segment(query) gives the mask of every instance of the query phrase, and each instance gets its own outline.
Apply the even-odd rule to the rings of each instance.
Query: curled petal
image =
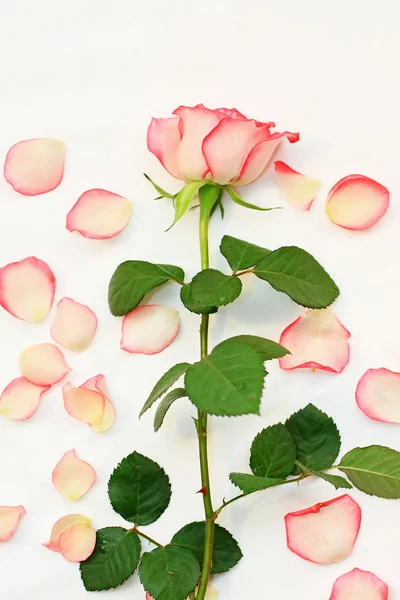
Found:
[[[148,129],[147,136],[147,144],[149,151],[155,155],[167,171],[173,176],[179,179],[183,179],[179,172],[177,157],[177,150],[182,137],[180,126],[180,117],[172,117],[170,118],[160,118],[162,119],[153,118]]]
[[[249,184],[262,174],[269,162],[273,154],[281,141],[281,138],[258,142],[252,149],[248,155],[244,163],[237,181],[235,181],[235,185],[241,186]]]
[[[80,514],[72,514],[63,517],[56,522],[52,530],[49,542],[42,544],[52,551],[62,553],[66,559],[74,562],[86,560],[93,551],[96,538],[95,532],[91,526],[91,520]]]
[[[50,343],[43,343],[29,346],[22,351],[19,358],[19,363],[22,375],[33,384],[41,386],[50,386],[60,381],[71,369],[67,364],[61,351],[54,345]]]
[[[96,473],[93,467],[88,463],[78,458],[74,449],[65,453],[54,469],[52,475],[52,481],[57,490],[66,498],[72,500],[77,500],[87,493],[96,481]]]
[[[214,111],[220,114],[222,118],[227,117],[234,119],[247,120],[247,118],[235,108],[230,109],[226,108],[219,108]],[[272,127],[275,124],[271,124]]]
[[[361,521],[361,510],[359,506],[349,495],[346,494],[327,502],[317,504],[309,508],[300,511],[287,514],[285,520],[288,548],[293,552],[306,560],[319,564],[329,564],[341,561],[351,554],[359,532]]]
[[[359,407],[369,418],[383,422],[400,424],[400,373],[394,372],[383,367],[378,369],[368,369],[365,374],[361,377],[356,389],[356,402]]]
[[[92,239],[107,239],[115,236],[121,232],[127,225],[130,218],[132,205],[131,201],[117,194],[101,189],[92,189],[83,193],[67,215],[66,226],[69,231],[77,231],[84,237]]]
[[[350,351],[348,340],[351,334],[339,321],[333,313],[326,309],[307,311],[304,317],[300,317],[285,329],[281,334],[280,343],[292,353],[279,359],[280,367],[287,370],[298,368],[306,368],[319,369],[337,373],[341,373],[349,361]]]
[[[6,541],[12,538],[18,526],[19,522],[21,518],[26,512],[25,507],[21,506],[0,506],[0,542]]]
[[[94,312],[87,306],[67,297],[63,297],[57,304],[57,311],[55,319],[51,327],[51,334],[54,340],[62,346],[72,351],[81,352],[88,348],[94,337],[97,327],[98,321]]]
[[[91,378],[82,385],[81,388],[99,392],[104,396],[104,409],[100,424],[92,424],[92,429],[97,433],[107,431],[113,424],[115,420],[115,412],[113,404],[110,399],[106,388],[105,377],[101,374]]]
[[[17,318],[31,322],[39,321],[45,318],[49,312],[53,302],[55,290],[55,278],[47,263],[32,256],[20,261],[8,264],[0,269],[0,305],[11,314]]]
[[[375,224],[383,215],[386,211],[389,205],[389,191],[385,187],[374,180],[362,175],[350,175],[340,180],[329,192],[326,205],[326,212],[330,220],[334,223],[344,228],[352,230],[363,230],[368,228]]]
[[[275,173],[279,189],[282,194],[289,202],[294,207],[305,211],[309,210],[320,188],[320,181],[302,174],[294,170],[288,165],[281,161],[275,161]]]
[[[121,348],[127,352],[147,354],[155,354],[160,352],[170,345],[177,335],[180,327],[180,321],[179,312],[174,309],[158,305],[148,305],[138,307],[125,316],[122,323],[122,329]]]
[[[384,582],[371,572],[365,571],[356,568],[351,571],[339,577],[334,583],[331,595],[329,600],[388,600],[388,586]]]
[[[64,171],[65,155],[65,147],[64,143],[56,139],[33,139],[22,141],[12,146],[7,155],[4,167],[4,176],[6,180],[15,190],[21,194],[29,196],[34,196],[54,190],[61,183]]]
[[[48,390],[51,386],[42,386],[34,385],[24,377],[20,377],[10,382],[3,391],[0,397],[0,414],[9,419],[18,421],[29,419],[36,411],[39,405],[42,394]]]
[[[67,412],[73,417],[90,425],[98,425],[101,423],[104,411],[105,403],[105,399],[102,393],[83,388],[82,387],[76,388],[71,387],[70,383],[67,383],[63,388],[64,405]]]

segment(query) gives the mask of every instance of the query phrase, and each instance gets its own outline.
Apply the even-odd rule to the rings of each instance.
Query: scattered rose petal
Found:
[[[19,358],[19,363],[22,375],[33,384],[43,386],[50,386],[60,381],[71,369],[67,364],[61,351],[54,345],[50,343],[44,343],[29,346],[22,351]]]
[[[361,510],[359,506],[349,495],[346,494],[327,502],[317,504],[309,508],[300,511],[287,514],[285,520],[288,548],[293,552],[306,560],[319,564],[329,564],[341,561],[351,554],[359,532],[361,521]]]
[[[51,191],[58,187],[62,180],[64,171],[65,155],[65,144],[57,139],[43,138],[24,140],[11,147],[6,157],[4,168],[4,176],[7,182],[13,187],[15,191],[28,196],[34,196]]]
[[[282,333],[279,342],[292,353],[279,359],[280,367],[287,370],[298,368],[304,368],[319,369],[337,373],[341,373],[349,361],[350,351],[348,340],[350,333],[340,322],[332,312],[326,309],[310,310],[306,312],[304,317],[300,317],[286,328]]]
[[[78,458],[74,449],[65,453],[54,469],[52,475],[52,481],[57,490],[66,498],[72,500],[77,500],[87,493],[96,481],[96,473],[93,467],[88,463]]]
[[[64,405],[67,412],[73,417],[90,425],[100,425],[103,416],[105,401],[103,394],[101,393],[82,388],[82,386],[77,388],[71,387],[70,383],[67,383],[63,388]]]
[[[279,189],[282,194],[288,201],[294,207],[304,211],[309,210],[320,188],[320,181],[300,173],[294,170],[288,165],[281,161],[275,161],[275,173]]]
[[[84,237],[92,239],[107,239],[115,236],[121,232],[128,224],[130,217],[132,204],[130,200],[111,192],[101,189],[92,189],[83,193],[70,211],[67,216],[66,226],[69,231],[77,231]]]
[[[122,329],[121,348],[129,353],[155,354],[160,352],[170,345],[177,335],[180,327],[180,316],[177,310],[159,305],[148,305],[138,307],[125,316],[122,323]]]
[[[388,587],[384,582],[371,572],[365,571],[356,568],[351,571],[339,577],[335,582],[333,586],[332,593],[329,600],[387,600],[388,596]]]
[[[328,195],[326,206],[326,212],[330,220],[334,223],[344,228],[352,230],[363,230],[368,228],[375,224],[383,215],[386,211],[389,205],[389,191],[385,187],[374,180],[362,175],[349,175],[341,180],[333,186]]]
[[[383,367],[378,369],[368,369],[365,374],[361,377],[356,389],[356,401],[359,407],[369,418],[383,422],[400,424],[400,373],[394,372]]]
[[[73,514],[60,518],[54,526],[51,533],[50,541],[44,544],[49,549],[55,552],[60,552],[68,561],[75,562],[80,562],[86,560],[92,553],[94,549],[96,540],[96,533],[91,524],[91,520],[82,515],[77,514]]]
[[[94,337],[97,327],[98,320],[94,312],[87,306],[67,297],[63,297],[57,304],[57,311],[55,319],[51,327],[51,334],[54,340],[62,346],[72,351],[81,352],[88,348]]]
[[[100,423],[92,425],[93,430],[97,433],[107,431],[113,424],[115,420],[115,412],[114,407],[108,395],[104,375],[100,374],[87,380],[81,387],[87,389],[99,392],[104,396],[104,411]]]
[[[18,421],[29,419],[36,411],[39,405],[42,394],[48,390],[51,386],[41,386],[35,385],[30,382],[24,377],[20,377],[10,382],[3,391],[0,397],[0,414],[9,419]]]
[[[0,269],[0,305],[11,314],[17,318],[31,322],[39,321],[45,318],[49,312],[53,302],[55,290],[55,278],[47,263],[32,256],[20,261],[8,264]]]
[[[6,541],[12,538],[18,526],[19,522],[21,518],[26,512],[24,507],[20,505],[21,506],[0,506],[0,542]]]

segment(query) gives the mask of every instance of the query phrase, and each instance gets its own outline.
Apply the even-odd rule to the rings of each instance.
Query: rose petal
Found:
[[[113,424],[115,420],[115,410],[107,391],[104,375],[100,374],[91,378],[79,387],[88,389],[102,393],[105,401],[103,414],[100,424],[92,424],[92,429],[97,433],[107,431]]]
[[[356,568],[351,571],[339,577],[335,582],[333,586],[332,593],[329,600],[387,600],[388,596],[388,587],[384,582],[371,572],[365,571]]]
[[[316,179],[307,176],[294,170],[288,165],[281,161],[275,161],[275,172],[278,185],[281,193],[289,202],[294,207],[305,211],[309,210],[320,188],[320,182]]]
[[[55,319],[51,327],[51,334],[54,340],[62,346],[72,351],[81,352],[88,348],[94,337],[97,327],[98,321],[94,312],[87,306],[67,297],[63,297],[57,304],[57,311]]]
[[[262,141],[256,144],[250,152],[245,161],[237,181],[235,181],[235,185],[240,186],[246,185],[250,183],[260,176],[265,169],[277,147],[281,143],[282,138],[266,141]]]
[[[385,368],[369,369],[365,373],[361,378],[356,389],[356,401],[359,407],[369,418],[383,422],[400,424],[400,373],[391,371]]]
[[[121,348],[127,352],[147,354],[149,355],[158,353],[168,347],[178,334],[180,326],[180,321],[179,312],[174,309],[158,305],[148,305],[138,307],[125,316],[122,323],[122,329]]]
[[[15,317],[31,322],[39,321],[45,318],[49,312],[53,302],[55,290],[55,277],[47,264],[43,261],[31,256],[20,261],[8,264],[0,269],[0,305]]]
[[[41,386],[35,385],[30,382],[24,377],[20,377],[10,382],[3,391],[0,397],[0,414],[9,419],[18,421],[29,419],[36,411],[39,405],[42,394],[48,390],[51,386]]]
[[[282,333],[279,342],[292,353],[279,359],[280,367],[287,370],[298,368],[306,368],[319,369],[337,373],[341,373],[349,361],[350,349],[347,341],[350,335],[333,313],[326,309],[310,310],[306,312],[304,317],[300,317],[286,328]]]
[[[344,228],[352,230],[361,230],[369,228],[373,225],[381,218],[388,208],[390,195],[388,190],[382,185],[370,178],[360,175],[350,175],[340,180],[329,192],[326,205],[326,212],[330,220],[334,223]]]
[[[54,345],[50,343],[43,343],[29,346],[22,351],[19,358],[19,363],[22,375],[33,384],[43,386],[50,386],[60,381],[71,369],[67,364],[61,351]]]
[[[102,393],[82,388],[72,388],[69,382],[63,388],[64,405],[67,412],[73,417],[90,425],[99,425],[102,421],[105,405],[105,399]]]
[[[78,458],[74,449],[65,453],[54,469],[52,475],[52,481],[57,490],[66,498],[72,500],[77,500],[86,494],[96,481],[96,473],[93,467],[88,463]]]
[[[214,111],[220,113],[222,117],[228,117],[234,119],[247,120],[247,118],[235,108],[230,109],[226,108],[218,108]]]
[[[14,190],[24,195],[33,196],[45,193],[53,190],[61,183],[64,171],[65,155],[65,144],[57,139],[41,138],[22,141],[11,147],[6,157],[4,168],[4,176],[7,182],[10,183]]]
[[[81,562],[86,560],[93,553],[96,542],[96,532],[90,525],[78,524],[70,528],[61,535],[59,539],[60,550],[63,556],[67,561],[74,562]]]
[[[345,494],[328,502],[320,503],[303,510],[287,514],[285,520],[288,548],[293,552],[306,560],[319,564],[329,564],[341,561],[351,554],[359,532],[361,521],[361,510],[359,506],[349,495]]]
[[[59,541],[60,536],[70,528],[74,526],[79,524],[84,525],[90,525],[91,520],[84,516],[80,514],[71,514],[63,517],[58,520],[53,527],[51,533],[50,540],[42,545],[46,546],[49,549],[56,552],[61,552]]]
[[[182,137],[180,129],[180,118],[176,117],[170,118],[163,118],[159,119],[153,118],[148,129],[147,136],[147,144],[149,151],[155,155],[167,171],[173,176],[179,179],[184,179],[179,173],[177,158],[177,150]]]
[[[0,542],[6,541],[12,538],[18,526],[19,522],[21,518],[26,512],[25,508],[21,505],[19,506],[0,506]]]
[[[132,205],[131,201],[119,195],[102,189],[92,189],[83,193],[67,215],[66,224],[66,228],[70,231],[77,231],[84,237],[92,239],[107,239],[118,235],[127,225],[130,218]]]

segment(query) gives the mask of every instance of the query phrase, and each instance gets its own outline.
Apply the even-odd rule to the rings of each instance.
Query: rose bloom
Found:
[[[174,117],[157,119],[153,118],[149,127],[147,139],[148,149],[156,156],[167,171],[174,177],[188,182],[206,179],[222,185],[228,184],[241,185],[249,184],[262,174],[279,143],[285,137],[292,143],[298,141],[300,134],[287,132],[271,132],[271,128],[276,126],[273,122],[263,123],[246,117],[235,109],[222,108],[211,110],[200,104],[194,107],[179,106],[173,113]]]

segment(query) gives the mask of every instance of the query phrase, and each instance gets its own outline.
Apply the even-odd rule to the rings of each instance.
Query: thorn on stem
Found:
[[[195,493],[197,494],[201,493],[204,497],[207,493],[207,491],[205,486],[201,486],[203,487]]]

